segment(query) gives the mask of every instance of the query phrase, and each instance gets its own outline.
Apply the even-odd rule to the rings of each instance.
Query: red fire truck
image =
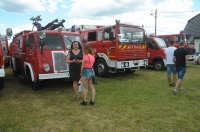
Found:
[[[40,88],[40,82],[45,79],[68,78],[69,78],[69,69],[68,65],[65,60],[65,57],[71,47],[71,42],[75,40],[80,42],[81,39],[78,33],[66,31],[66,28],[63,32],[61,29],[64,29],[63,23],[65,22],[64,20],[58,21],[60,20],[56,19],[43,27],[41,25],[38,21],[41,21],[40,16],[36,17],[33,17],[29,20],[33,20],[33,25],[37,27],[37,31],[25,30],[21,32],[14,35],[12,41],[10,45],[10,51],[12,59],[12,67],[14,75],[19,75],[27,81],[32,83],[32,90],[36,90]]]
[[[1,43],[3,51],[4,57],[5,61],[4,59],[5,63],[4,61],[4,66],[6,67],[10,65],[10,61],[9,52],[8,39],[6,35],[1,35],[0,38]]]
[[[8,51],[8,43],[4,43],[4,42],[8,42],[7,37],[8,36],[12,36],[12,31],[8,28],[6,31],[6,35],[0,35],[0,89],[3,89],[4,85],[5,70],[4,69],[5,61],[6,59],[4,58],[8,58],[8,55],[6,51]]]
[[[164,48],[168,47],[167,46],[165,42],[162,38],[154,37],[147,37],[147,41],[148,53],[147,52],[148,62],[149,66],[154,66],[154,69],[158,71],[165,69],[166,65],[165,61],[165,57]]]
[[[76,30],[80,33],[83,40],[82,42],[83,46],[88,45],[90,45],[94,50],[96,54],[95,64],[94,65],[94,69],[97,75],[100,76],[104,77],[108,75],[110,73],[114,73],[123,71],[124,72],[133,72],[138,69],[143,68],[144,68],[148,65],[147,52],[147,48],[144,40],[145,40],[146,37],[145,30],[141,27],[133,25],[123,24],[118,20],[116,20],[116,24],[111,26],[92,26],[82,25],[77,27]]]
[[[185,48],[187,49],[188,55],[189,60],[192,61],[195,59],[195,55],[194,42],[194,38],[192,34],[186,33],[181,32],[180,34],[176,34],[162,35],[157,36],[160,37],[164,39],[167,44],[171,43],[170,42],[170,41],[174,41],[175,43],[175,47],[179,48],[177,47],[179,47],[179,42],[182,40],[186,43],[184,47]]]

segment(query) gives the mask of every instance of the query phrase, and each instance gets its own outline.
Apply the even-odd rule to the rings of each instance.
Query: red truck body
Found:
[[[148,65],[147,54],[147,48],[145,43],[144,40],[146,36],[144,29],[142,27],[131,25],[118,23],[118,24],[110,26],[95,26],[91,29],[84,28],[84,25],[80,26],[77,29],[81,36],[83,40],[82,42],[83,46],[88,45],[90,45],[93,49],[95,51],[96,57],[94,68],[97,75],[100,76],[104,77],[108,75],[108,73],[124,72],[133,72],[138,69],[143,68],[144,68]]]
[[[169,41],[174,41],[175,43],[175,47],[179,48],[177,47],[179,47],[179,42],[182,40],[186,43],[184,47],[187,51],[188,53],[188,57],[190,61],[193,61],[195,58],[195,54],[194,43],[194,39],[193,35],[185,33],[181,33],[179,34],[175,34],[161,35],[157,36],[160,37],[165,41],[167,45],[171,42]]]
[[[147,37],[147,41],[146,39],[148,50],[147,56],[148,58],[148,62],[149,66],[153,66],[155,70],[159,71],[165,69],[166,66],[165,61],[165,57],[164,48],[168,47],[167,46],[165,42],[162,38],[154,37]]]
[[[9,27],[6,31],[6,35],[0,35],[0,89],[3,89],[4,85],[5,69],[4,69],[6,62],[5,64],[5,60],[9,60],[8,53],[9,49],[8,51],[8,37],[12,36],[12,32],[10,28]]]
[[[80,42],[80,36],[78,33],[66,31],[52,30],[48,30],[32,31],[26,30],[12,36],[14,37],[10,45],[10,51],[12,63],[13,72],[15,75],[19,75],[24,78],[27,82],[31,82],[32,84],[32,90],[36,90],[40,88],[40,83],[42,80],[49,79],[64,78],[68,78],[70,77],[69,72],[69,67],[65,60],[65,57],[68,52],[71,48],[71,42],[76,40]]]
[[[4,57],[2,45],[0,40],[0,89],[3,89],[4,85],[5,69],[4,71]]]

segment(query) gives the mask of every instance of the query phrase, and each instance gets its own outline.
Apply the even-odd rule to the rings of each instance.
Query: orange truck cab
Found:
[[[146,39],[148,52],[147,54],[149,67],[150,66],[153,66],[155,70],[159,71],[165,69],[166,65],[165,61],[165,57],[164,48],[168,47],[167,46],[165,42],[162,38],[154,37],[147,37],[147,41]]]
[[[170,41],[174,41],[175,43],[175,47],[179,48],[177,47],[179,47],[179,43],[182,39],[186,44],[185,43],[184,47],[187,51],[187,53],[189,61],[193,61],[195,58],[195,53],[196,51],[194,47],[194,38],[192,34],[186,33],[181,32],[180,34],[175,34],[161,35],[157,36],[160,37],[166,42],[167,45],[168,43],[169,45]]]
[[[135,72],[135,70],[137,70],[141,68],[145,68],[148,64],[147,53],[147,49],[145,41],[146,36],[145,31],[142,27],[138,26],[125,24],[121,24],[119,20],[116,20],[116,24],[115,25],[107,26],[98,25],[96,26],[92,26],[82,25],[75,29],[80,33],[82,40],[83,47],[86,45],[90,45],[93,49],[94,50],[96,55],[94,67],[95,73],[99,76],[105,77],[106,76],[110,73],[125,72]],[[86,27],[88,28],[83,28]]]
[[[66,31],[66,30],[62,31],[63,27],[64,20],[60,21],[56,19],[44,27],[36,28],[39,30],[35,31],[26,30],[16,34],[13,37],[13,39],[10,45],[10,52],[12,59],[12,65],[13,73],[24,79],[28,82],[31,82],[33,91],[40,88],[40,82],[45,79],[70,78],[69,71],[69,65],[66,63],[65,58],[66,55],[71,48],[71,44],[74,40],[81,42],[80,36],[78,33]],[[40,18],[38,17],[34,18],[30,18],[35,21]]]

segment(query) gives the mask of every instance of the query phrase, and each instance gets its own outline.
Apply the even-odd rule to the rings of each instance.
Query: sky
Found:
[[[156,27],[156,34],[158,35],[179,33],[186,25],[188,20],[192,18],[200,13],[200,0],[0,0],[0,31],[1,35],[6,35],[6,28],[12,28],[13,31],[13,35],[21,31],[26,30],[32,30],[33,25],[30,19],[31,17],[35,17],[41,14],[42,21],[40,21],[41,25],[44,26],[55,19],[65,19],[64,27],[69,28],[73,25],[114,25],[116,20],[120,20],[121,23],[124,23],[142,26],[143,25],[148,34],[155,33],[155,21],[157,22]],[[154,16],[157,9],[157,17]]]

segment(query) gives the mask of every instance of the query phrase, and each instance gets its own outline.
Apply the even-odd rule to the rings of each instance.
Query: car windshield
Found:
[[[62,36],[58,35],[47,34],[45,38],[43,40],[44,44],[43,49],[62,49],[62,44],[61,37]]]
[[[67,49],[71,49],[71,44],[73,41],[77,41],[81,43],[81,38],[77,35],[64,35],[64,40],[65,46]]]
[[[144,39],[143,41],[144,35],[144,30],[139,28],[127,27],[121,27],[119,28],[118,39],[120,44],[134,44],[143,43]]]
[[[186,43],[188,44],[190,44],[194,43],[194,39],[193,35],[186,35]]]
[[[155,40],[161,48],[166,48],[167,46],[165,42],[162,38],[155,38]]]

